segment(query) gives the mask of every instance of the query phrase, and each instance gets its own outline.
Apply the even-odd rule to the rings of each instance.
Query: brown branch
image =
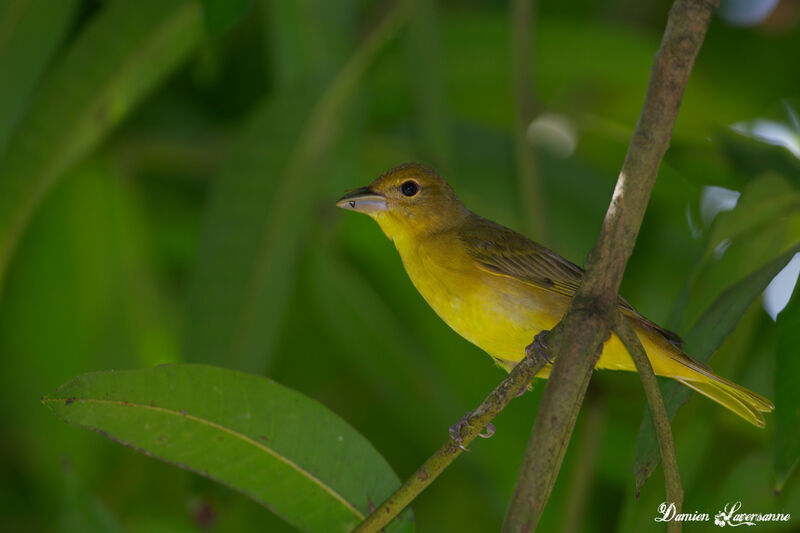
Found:
[[[650,362],[640,341],[629,321],[618,312],[617,317],[617,322],[613,329],[631,356],[640,376],[654,423],[664,470],[665,482],[666,501],[675,504],[677,513],[681,513],[683,493],[674,443],[672,435],[669,416],[666,409],[659,385]],[[678,521],[670,521],[667,525],[668,532],[679,532],[682,524]]]
[[[587,260],[587,272],[565,316],[548,339],[557,356],[539,408],[504,526],[506,532],[522,532],[535,530],[555,481],[592,372],[602,346],[615,322],[617,294],[627,261],[633,249],[660,163],[667,148],[690,72],[718,0],[676,0],[671,9],[659,51],[656,55],[643,107],[596,244]]]
[[[426,462],[356,528],[352,533],[371,533],[379,531],[390,522],[418,495],[451,463],[464,451],[451,437],[447,442],[430,457]],[[538,371],[544,367],[545,360],[535,355],[524,358],[478,407],[472,412],[467,425],[463,426],[461,432],[461,444],[465,448],[478,436],[507,404],[521,393]]]

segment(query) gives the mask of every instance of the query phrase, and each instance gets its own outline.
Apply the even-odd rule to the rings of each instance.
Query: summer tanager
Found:
[[[433,310],[456,332],[488,353],[507,372],[523,358],[535,335],[556,325],[564,314],[583,276],[581,268],[541,245],[505,227],[474,214],[463,205],[452,189],[432,168],[419,164],[404,164],[380,176],[367,187],[350,191],[336,203],[340,207],[366,214],[377,222],[387,237],[394,242],[410,280]],[[765,427],[764,413],[774,409],[769,400],[713,373],[710,368],[682,352],[680,338],[645,318],[623,299],[619,297],[618,308],[632,323],[656,374],[674,379],[720,404],[756,426]],[[613,333],[604,346],[596,368],[635,371],[634,363],[619,339]],[[548,364],[535,377],[548,378],[552,366]]]

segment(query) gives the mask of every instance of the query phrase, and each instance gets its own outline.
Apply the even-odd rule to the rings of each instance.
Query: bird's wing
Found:
[[[571,298],[576,292],[584,273],[582,268],[543,246],[507,228],[483,218],[476,216],[476,223],[470,224],[460,232],[459,237],[479,268],[493,274],[510,277],[537,287]],[[658,333],[678,348],[683,342],[679,336],[657,325],[640,314],[623,298],[619,297],[618,307],[623,314],[632,319],[640,326]]]

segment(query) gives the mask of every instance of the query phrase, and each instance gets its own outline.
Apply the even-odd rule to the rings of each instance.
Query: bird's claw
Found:
[[[532,358],[537,355],[544,359],[548,364],[552,364],[552,361],[546,352],[549,352],[550,348],[545,339],[550,330],[543,330],[535,335],[533,342],[525,348],[527,358]]]
[[[461,449],[465,451],[470,451],[462,444],[461,431],[464,426],[470,427],[469,420],[470,416],[472,415],[472,411],[469,411],[460,419],[452,426],[449,429],[449,434],[457,446]]]
[[[457,422],[449,428],[449,434],[457,446],[464,451],[470,451],[462,443],[461,430],[466,426],[471,428],[470,419],[473,415],[473,411],[469,411]],[[495,433],[496,429],[492,423],[488,423],[485,433],[479,433],[478,436],[482,438],[489,438]]]

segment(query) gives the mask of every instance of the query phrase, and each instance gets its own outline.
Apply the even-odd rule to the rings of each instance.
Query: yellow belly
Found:
[[[415,287],[443,321],[464,338],[484,350],[508,371],[524,357],[526,348],[540,331],[554,327],[566,311],[569,301],[568,297],[527,284],[518,280],[478,270],[470,258],[448,257],[445,262],[442,258],[428,257],[423,253],[407,254],[403,257],[404,265]],[[672,349],[665,341],[653,338],[649,332],[637,331],[658,375],[676,376],[683,373],[683,366],[664,351]],[[615,334],[606,343],[596,368],[633,371],[635,367],[629,355]],[[547,377],[550,371],[549,364],[537,377]]]

